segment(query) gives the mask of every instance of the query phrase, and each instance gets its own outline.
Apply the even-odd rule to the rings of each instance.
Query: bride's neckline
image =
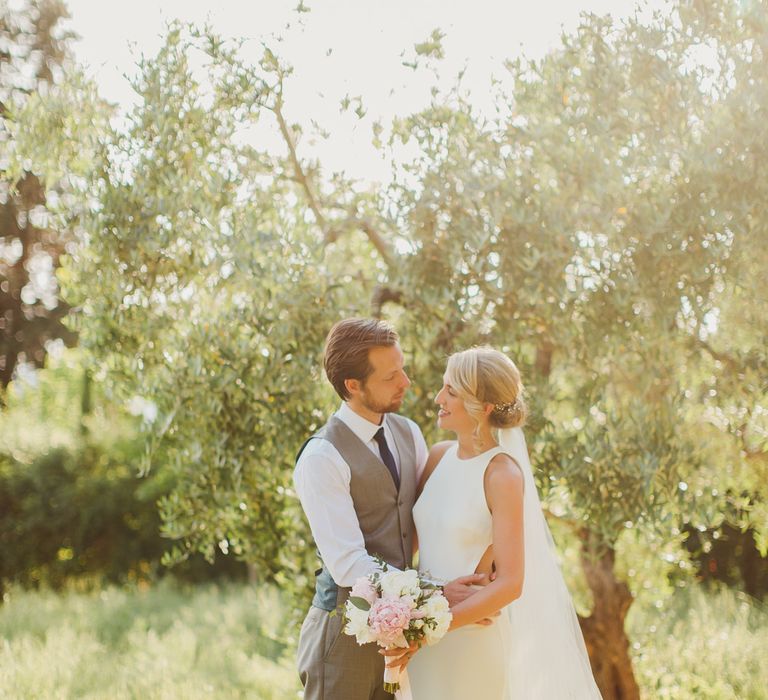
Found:
[[[469,462],[478,458],[499,447],[500,445],[496,444],[486,450],[471,457],[463,458],[459,456],[459,445],[456,441],[455,450],[455,457],[458,461],[463,462]]]

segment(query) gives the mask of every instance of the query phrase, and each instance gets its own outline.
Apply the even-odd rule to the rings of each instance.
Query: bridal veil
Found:
[[[519,463],[524,475],[524,519],[525,569],[522,595],[505,609],[511,620],[510,659],[508,683],[510,700],[599,700],[601,696],[594,679],[578,619],[560,569],[553,540],[542,510],[522,428],[512,428],[499,431],[499,445]]]

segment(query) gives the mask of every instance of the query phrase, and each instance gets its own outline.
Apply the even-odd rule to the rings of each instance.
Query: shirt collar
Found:
[[[352,410],[346,402],[343,402],[336,415],[340,419],[348,426],[363,443],[367,443],[371,441],[379,428],[383,426],[386,419],[386,413],[381,425],[372,423]]]

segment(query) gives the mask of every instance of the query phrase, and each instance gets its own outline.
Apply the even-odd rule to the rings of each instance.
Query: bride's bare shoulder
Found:
[[[521,489],[524,487],[524,478],[522,469],[516,460],[506,453],[501,452],[493,456],[488,464],[484,478],[486,486],[493,488],[493,483],[504,488]]]

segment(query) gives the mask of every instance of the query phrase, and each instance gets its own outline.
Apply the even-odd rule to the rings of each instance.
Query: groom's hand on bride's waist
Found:
[[[442,586],[443,593],[448,601],[450,607],[452,608],[477,592],[477,587],[488,585],[489,581],[487,574],[473,574],[453,579]]]
[[[443,585],[443,594],[448,601],[448,605],[454,607],[476,593],[478,586],[487,586],[489,582],[487,574],[471,574],[468,576],[460,576]]]
[[[443,586],[443,592],[451,608],[454,607],[476,593],[480,587],[487,585],[495,578],[495,574],[476,574],[464,576],[451,580]],[[479,620],[474,624],[487,625],[493,624],[494,618],[498,617],[500,613],[496,612],[493,616]]]

